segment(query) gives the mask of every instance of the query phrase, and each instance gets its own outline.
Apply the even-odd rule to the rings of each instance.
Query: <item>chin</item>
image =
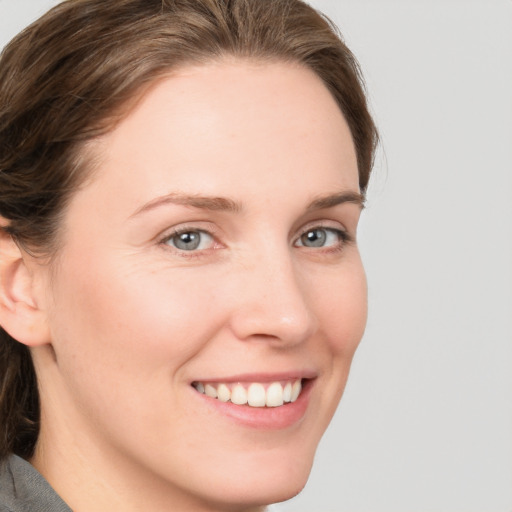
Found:
[[[217,506],[222,510],[249,510],[254,508],[267,506],[272,504],[286,501],[296,496],[302,491],[306,484],[309,476],[309,471],[305,475],[300,478],[295,478],[285,474],[279,479],[272,480],[265,478],[253,480],[249,486],[246,482],[241,485],[236,482],[229,490],[221,489],[226,492],[220,492],[219,488],[216,493],[218,495],[211,500],[217,502]]]
[[[221,485],[216,477],[216,482],[212,482],[212,491],[223,504],[224,508],[227,504],[237,504],[246,508],[259,507],[288,500],[300,493],[307,483],[313,462],[313,455],[304,455],[299,449],[291,456],[281,454],[278,460],[272,460],[268,457],[261,456],[259,461],[254,461],[241,470],[234,469],[230,470],[225,469]],[[233,511],[239,508],[233,505]]]

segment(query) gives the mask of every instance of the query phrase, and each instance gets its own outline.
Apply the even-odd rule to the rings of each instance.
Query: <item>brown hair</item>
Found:
[[[244,58],[293,62],[309,67],[321,78],[336,100],[350,128],[357,155],[360,187],[363,194],[367,187],[377,142],[377,132],[368,110],[363,84],[357,63],[332,24],[304,2],[295,0],[68,0],[58,5],[16,37],[3,51],[0,61],[0,216],[7,220],[6,232],[25,248],[48,255],[56,251],[59,219],[73,191],[85,180],[88,163],[84,149],[87,142],[109,131],[125,114],[130,101],[146,86],[180,65],[205,62],[228,55]],[[38,433],[39,409],[36,377],[28,349],[13,339],[0,328],[0,458],[12,452],[27,458],[33,453]]]

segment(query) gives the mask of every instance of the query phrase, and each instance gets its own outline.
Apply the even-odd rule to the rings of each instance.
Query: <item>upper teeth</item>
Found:
[[[297,400],[302,388],[301,379],[294,380],[283,383],[279,382],[274,382],[267,384],[254,382],[247,386],[241,383],[230,384],[226,383],[210,383],[194,382],[193,385],[197,391],[206,395],[224,402],[230,401],[235,404],[240,405],[248,405],[254,407],[277,407],[289,402],[293,402]]]

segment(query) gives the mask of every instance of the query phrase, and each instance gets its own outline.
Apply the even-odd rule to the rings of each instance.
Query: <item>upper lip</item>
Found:
[[[265,373],[258,372],[235,374],[229,376],[201,378],[196,379],[192,382],[226,383],[249,382],[269,383],[271,382],[303,379],[313,379],[318,376],[318,372],[311,370],[290,370],[292,371]]]

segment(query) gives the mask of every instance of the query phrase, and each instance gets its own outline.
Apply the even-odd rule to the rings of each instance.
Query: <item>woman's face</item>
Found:
[[[207,510],[235,503],[249,506],[283,500],[297,493],[306,482],[317,444],[338,404],[366,319],[366,283],[355,239],[361,209],[355,151],[349,129],[333,98],[317,76],[305,68],[281,63],[259,63],[233,60],[182,69],[155,85],[115,130],[97,142],[91,151],[100,162],[92,179],[72,198],[63,221],[62,248],[52,273],[48,272],[47,312],[52,344],[33,351],[41,383],[44,423],[35,462],[57,482],[68,482],[69,476],[58,477],[58,467],[69,474],[74,463],[75,479],[92,466],[89,476],[80,482],[82,495],[97,493],[95,478],[101,481],[103,495],[125,496],[133,504],[147,493],[192,510]],[[66,499],[65,484],[57,485]]]

